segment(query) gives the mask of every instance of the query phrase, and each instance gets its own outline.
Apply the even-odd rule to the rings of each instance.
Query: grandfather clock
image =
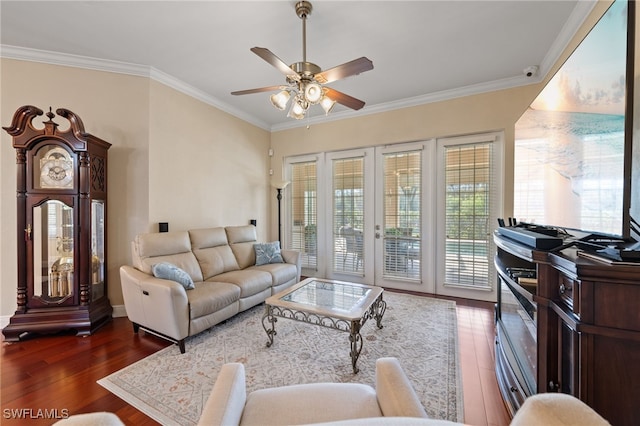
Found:
[[[107,296],[106,254],[107,250],[106,230],[107,196],[107,152],[111,144],[85,132],[81,119],[71,111],[61,108],[55,113],[69,122],[66,130],[60,130],[50,107],[47,118],[40,127],[32,124],[34,117],[43,115],[43,111],[33,106],[23,106],[15,112],[11,126],[2,128],[12,136],[17,156],[17,226],[18,234],[17,253],[17,309],[8,326],[2,330],[6,341],[17,341],[29,333],[52,333],[68,329],[76,330],[78,335],[88,335],[112,318],[112,308]]]

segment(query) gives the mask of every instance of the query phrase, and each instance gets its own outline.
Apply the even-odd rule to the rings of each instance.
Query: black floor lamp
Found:
[[[281,208],[282,192],[286,186],[291,182],[287,181],[277,181],[272,183],[272,186],[276,188],[277,192],[278,208],[278,240],[280,244],[280,248],[282,249],[281,224]]]

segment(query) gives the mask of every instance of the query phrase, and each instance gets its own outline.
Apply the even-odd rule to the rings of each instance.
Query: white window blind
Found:
[[[396,278],[421,279],[422,270],[421,265],[421,229],[422,217],[421,213],[422,187],[422,150],[384,154],[384,205],[383,209],[384,219],[384,261],[383,274],[387,277]]]
[[[491,287],[492,282],[489,278],[491,253],[491,208],[495,201],[495,175],[492,152],[493,142],[482,142],[469,144],[446,146],[445,151],[445,179],[446,211],[445,215],[446,237],[445,277],[446,285],[453,285],[475,287]]]
[[[342,272],[362,274],[365,268],[364,261],[363,231],[364,223],[364,157],[356,157],[333,160],[332,192],[333,196],[333,240],[334,248],[333,271]]]
[[[317,270],[317,190],[317,165],[315,160],[305,162],[290,164],[291,185],[287,188],[290,194],[291,217],[292,223],[288,240],[290,242],[289,248],[300,251],[302,258],[302,270],[313,271]]]

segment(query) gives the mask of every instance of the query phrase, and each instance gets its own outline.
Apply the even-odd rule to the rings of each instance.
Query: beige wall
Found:
[[[247,225],[252,218],[258,221],[258,239],[268,240],[268,197],[270,189],[268,175],[269,162],[268,151],[270,141],[269,132],[249,124],[218,109],[152,80],[150,84],[148,160],[146,182],[148,186],[148,218],[144,232],[158,232],[158,222],[168,222],[170,231],[232,225]],[[136,231],[128,237],[129,241],[140,231]]]
[[[80,115],[87,131],[111,143],[108,164],[108,280],[109,296],[113,305],[123,304],[118,269],[120,265],[130,263],[130,242],[136,234],[143,232],[157,232],[157,221],[169,222],[171,230],[224,225],[244,225],[251,219],[257,219],[260,239],[267,239],[268,207],[268,161],[269,133],[148,78],[22,61],[2,59],[0,65],[0,121],[4,127],[10,125],[14,113],[18,107],[29,104],[43,109],[64,107]],[[0,317],[7,318],[16,310],[16,176],[15,153],[9,135],[3,130],[0,134],[0,236]],[[56,117],[55,122],[66,128],[66,120]],[[36,118],[34,124],[44,121]]]
[[[158,222],[169,222],[170,230],[180,230],[203,227],[248,224],[250,219],[258,219],[258,233],[266,239],[268,180],[268,162],[269,133],[221,111],[152,80],[151,84],[149,162],[149,222],[154,225]]]

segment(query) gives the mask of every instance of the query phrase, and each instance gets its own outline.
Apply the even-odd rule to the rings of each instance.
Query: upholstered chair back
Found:
[[[156,233],[141,234],[136,237],[132,243],[132,254],[134,267],[148,274],[152,274],[152,266],[158,263],[165,262],[171,263],[187,272],[195,282],[199,281],[203,281],[203,275],[197,260],[194,254],[191,250],[191,240],[187,231],[176,231],[178,232]]]
[[[227,235],[224,227],[190,230],[189,233],[191,240],[191,247],[201,267],[204,280],[219,274],[239,269],[238,263],[227,241]]]
[[[240,268],[243,269],[256,264],[256,259],[254,245],[257,241],[257,236],[256,227],[252,225],[246,225],[244,226],[229,226],[225,228],[227,236],[227,239]]]

